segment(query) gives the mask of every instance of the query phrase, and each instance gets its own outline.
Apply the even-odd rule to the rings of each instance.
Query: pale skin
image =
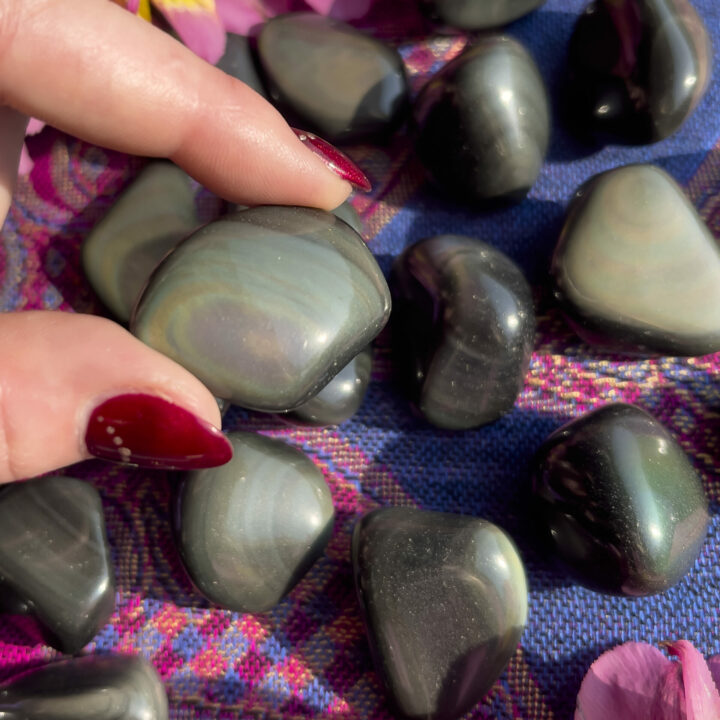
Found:
[[[248,87],[202,61],[173,38],[106,0],[0,0],[0,222],[4,221],[10,205],[26,123],[30,115],[95,144],[138,155],[170,158],[217,195],[242,204],[292,204],[331,209],[345,201],[352,188],[333,174],[295,135],[275,109]],[[221,420],[215,399],[197,379],[175,363],[139,342],[119,325],[100,317],[53,312],[36,311],[0,314],[0,483],[34,476],[89,457],[83,439],[89,413],[105,398],[129,392],[149,393],[178,404],[219,428]]]

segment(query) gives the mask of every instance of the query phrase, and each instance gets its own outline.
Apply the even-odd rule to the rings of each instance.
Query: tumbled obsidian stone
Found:
[[[277,440],[250,433],[236,432],[227,435],[233,447],[233,458],[227,465],[185,474],[176,491],[174,518],[177,542],[184,565],[198,590],[211,601],[225,608],[242,612],[261,612],[271,609],[292,589],[324,551],[332,531],[334,512],[331,494],[318,467],[301,452]]]
[[[11,601],[7,610],[30,612],[49,633],[49,641],[67,653],[77,652],[86,645],[109,620],[114,610],[115,598],[114,575],[106,535],[103,511],[99,494],[90,484],[68,477],[54,476],[10,484],[0,489],[0,594],[8,594]]]
[[[362,220],[350,201],[346,201],[332,211],[335,216],[341,219],[349,225],[363,238],[364,233],[364,229]]]
[[[534,61],[522,45],[508,36],[485,36],[439,71],[420,92],[414,107],[414,116],[417,127],[416,149],[419,157],[432,179],[446,194],[468,202],[511,201],[522,200],[537,178],[547,149],[550,129],[550,113],[546,90]]]
[[[542,5],[546,0],[424,0],[425,8],[432,18],[448,26],[468,30],[478,30],[499,27],[521,17]]]
[[[87,237],[82,246],[82,260],[85,274],[93,288],[103,302],[119,320],[127,322],[137,299],[153,270],[163,257],[199,224],[195,209],[193,193],[188,175],[170,162],[151,162],[136,178]]]
[[[87,656],[57,662],[31,669],[0,687],[0,716],[5,720],[106,720],[168,720],[168,702],[162,683],[153,667],[139,656]]]
[[[382,272],[361,238],[344,222],[329,213],[315,209],[265,206],[250,209],[206,225],[180,244],[157,269],[137,306],[130,329],[143,341],[193,372],[216,396],[246,408],[270,412],[283,412],[304,404],[373,339],[389,319],[390,297]]]
[[[578,20],[569,45],[568,63],[570,78],[567,101],[568,116],[580,135],[604,141],[621,141],[631,143],[650,143],[663,139],[677,130],[692,112],[702,97],[710,77],[712,52],[707,32],[701,20],[688,0],[597,0],[590,4]]]
[[[258,40],[258,56],[273,99],[293,124],[313,132],[332,143],[355,142],[389,134],[403,121],[408,103],[408,84],[402,59],[395,49],[341,22],[312,13],[291,13],[274,18],[264,24]]]
[[[593,177],[575,194],[553,257],[551,272],[555,282],[555,294],[574,329],[587,342],[615,352],[692,356],[720,351],[720,247],[681,189],[669,175],[659,168],[648,165],[635,165],[615,169]]]
[[[479,518],[401,508],[382,508],[366,515],[355,525],[352,552],[357,591],[375,665],[398,712],[404,717],[431,720],[455,720],[471,709],[489,690],[516,650],[527,616],[527,589],[524,568],[513,542],[499,527]]]
[[[535,319],[531,290],[521,271],[507,256],[479,240],[455,235],[440,235],[421,241],[407,248],[394,262],[391,277],[394,309],[392,326],[393,346],[398,375],[411,399],[427,420],[437,426],[450,429],[466,429],[494,421],[511,409],[523,385],[531,356],[535,329]]]
[[[641,596],[662,592],[678,582],[694,564],[705,538],[708,521],[708,504],[700,479],[680,446],[660,422],[641,409],[627,404],[611,404],[574,420],[551,435],[540,449],[535,460],[532,508],[543,538],[555,555],[581,584],[607,593]]]
[[[289,420],[301,424],[321,426],[338,425],[353,416],[360,407],[367,389],[372,368],[372,347],[367,347],[353,359],[313,398],[286,416]]]
[[[264,97],[268,97],[256,68],[250,43],[247,37],[228,32],[226,36],[225,52],[216,65],[220,70],[243,82]]]

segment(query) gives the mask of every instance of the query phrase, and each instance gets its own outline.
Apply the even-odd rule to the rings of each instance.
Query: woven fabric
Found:
[[[225,429],[247,429],[275,436],[304,451],[321,469],[333,495],[338,519],[327,551],[285,601],[266,615],[244,615],[211,607],[193,589],[181,568],[169,527],[170,480],[164,473],[126,469],[91,460],[68,471],[93,483],[102,494],[117,577],[117,611],[87,652],[140,653],[150,659],[166,683],[173,718],[332,718],[374,720],[392,717],[372,666],[354,592],[349,551],[353,524],[362,512],[381,505],[405,505],[485,517],[506,529],[517,543],[527,568],[530,592],[528,624],[509,667],[469,717],[538,720],[571,718],[580,682],[590,663],[605,649],[629,639],[656,643],[685,637],[706,655],[720,653],[720,542],[719,499],[720,354],[697,358],[626,359],[592,351],[569,330],[546,289],[547,267],[573,189],[596,172],[631,162],[654,162],[678,179],[716,236],[720,237],[720,73],[716,73],[703,102],[677,135],[652,146],[583,149],[556,121],[546,164],[525,202],[515,207],[487,214],[451,204],[428,185],[406,136],[399,134],[386,147],[358,146],[348,150],[373,181],[374,193],[353,200],[365,223],[367,242],[386,273],[394,256],[410,243],[433,234],[455,232],[481,238],[509,254],[525,271],[537,292],[538,333],[527,381],[512,413],[491,426],[460,433],[438,431],[414,416],[392,381],[387,331],[378,340],[372,383],[362,408],[353,419],[334,429],[292,429],[274,417],[232,409],[226,418]],[[708,539],[695,566],[675,588],[653,597],[633,600],[591,592],[570,581],[539,553],[527,527],[530,459],[545,437],[562,423],[600,405],[619,399],[638,404],[659,418],[679,440],[702,477],[712,505]],[[48,128],[28,143],[36,164],[30,177],[22,180],[3,232],[0,260],[0,302],[4,311],[42,308],[95,313],[104,312],[83,277],[79,256],[82,240],[143,162],[93,147]],[[423,25],[407,2],[379,3],[369,22],[380,35],[398,40],[415,90],[465,45],[466,36],[421,37]],[[542,9],[510,26],[508,32],[526,44],[537,61],[557,108],[569,36],[585,0],[549,0]],[[0,679],[56,656],[26,618],[0,616]],[[719,49],[720,6],[713,0],[694,1]],[[205,219],[219,211],[218,200],[201,189],[197,201]]]

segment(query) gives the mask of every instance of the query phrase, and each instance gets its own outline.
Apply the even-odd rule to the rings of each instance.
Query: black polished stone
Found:
[[[338,425],[353,416],[361,405],[369,384],[372,367],[372,348],[368,346],[352,360],[314,397],[306,403],[285,416],[291,421],[305,425],[323,426]]]
[[[12,602],[9,609],[16,611],[24,609],[35,617],[49,633],[51,642],[66,653],[75,653],[86,645],[109,620],[114,610],[115,596],[114,579],[100,496],[90,484],[69,477],[53,476],[11,484],[0,490],[0,594],[7,589]]]
[[[535,460],[533,512],[543,539],[568,570],[584,585],[607,593],[640,596],[662,592],[678,582],[693,565],[704,542],[708,523],[708,502],[700,479],[681,447],[659,421],[641,409],[628,404],[612,404],[600,408],[569,423],[551,435],[540,449]]]
[[[702,97],[710,77],[712,52],[707,32],[701,20],[688,0],[597,0],[588,6],[577,22],[568,50],[569,84],[567,100],[568,115],[578,134],[604,142],[611,141],[639,144],[655,142],[675,132],[692,112]]]
[[[532,58],[522,45],[508,36],[483,36],[471,47],[442,68],[421,91],[414,105],[414,116],[417,127],[416,149],[419,157],[434,182],[449,196],[472,203],[520,201],[536,180],[547,149],[550,130],[550,113],[547,94],[540,74]]]
[[[516,651],[527,616],[527,589],[524,568],[513,542],[499,527],[478,518],[404,508],[384,508],[365,515],[355,526],[352,550],[357,591],[375,665],[399,714],[408,718],[428,720],[454,720],[470,710],[486,694]]]
[[[408,84],[402,59],[394,48],[339,21],[311,13],[291,13],[274,18],[265,23],[258,39],[258,56],[273,99],[294,125],[317,134],[332,143],[355,142],[389,134],[403,122],[408,104]]]
[[[301,452],[278,440],[251,433],[235,432],[227,435],[233,447],[233,458],[227,465],[185,474],[176,491],[174,519],[177,542],[185,567],[198,590],[215,604],[240,612],[262,612],[272,609],[292,589],[324,551],[332,531],[334,512],[331,494],[318,467]]]
[[[222,71],[243,82],[268,100],[268,95],[256,68],[250,42],[247,37],[228,32],[226,36],[226,44],[225,53],[216,65]]]
[[[553,257],[551,272],[555,285],[555,294],[572,326],[585,341],[602,349],[631,354],[652,354],[694,356],[720,351],[720,246],[676,182],[662,169],[649,165],[629,165],[596,175],[578,190],[571,205]]]
[[[0,686],[0,719],[5,720],[168,720],[168,702],[162,683],[153,667],[144,658],[133,656],[87,656],[79,658],[64,660],[29,670]]]
[[[427,420],[436,426],[451,429],[466,429],[494,421],[511,409],[523,386],[532,351],[535,329],[535,318],[531,290],[520,269],[504,254],[479,240],[455,235],[440,235],[421,241],[407,248],[394,262],[391,277],[394,307],[392,325],[393,348],[399,377],[411,399]]]
[[[242,211],[206,225],[181,243],[158,267],[137,306],[130,328],[139,339],[191,370],[217,397],[247,408],[269,412],[283,412],[297,408],[311,398],[379,333],[390,315],[390,294],[382,272],[364,242],[347,223],[324,211],[306,208],[264,206]]]
[[[468,30],[479,30],[499,27],[519,18],[544,4],[545,0],[423,0],[426,11],[434,20],[451,27]]]

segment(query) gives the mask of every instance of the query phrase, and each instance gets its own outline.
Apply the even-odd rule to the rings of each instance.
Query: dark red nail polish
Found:
[[[230,443],[220,431],[209,423],[179,406],[155,396],[144,394],[126,394],[107,399],[92,411],[85,436],[85,442],[89,452],[93,455],[100,458],[152,468],[187,470],[218,466],[227,462],[233,457]]]
[[[323,160],[327,166],[331,170],[342,179],[349,182],[358,189],[368,193],[371,189],[371,184],[366,176],[354,162],[345,154],[326,141],[311,133],[293,128],[294,132],[303,143]]]

